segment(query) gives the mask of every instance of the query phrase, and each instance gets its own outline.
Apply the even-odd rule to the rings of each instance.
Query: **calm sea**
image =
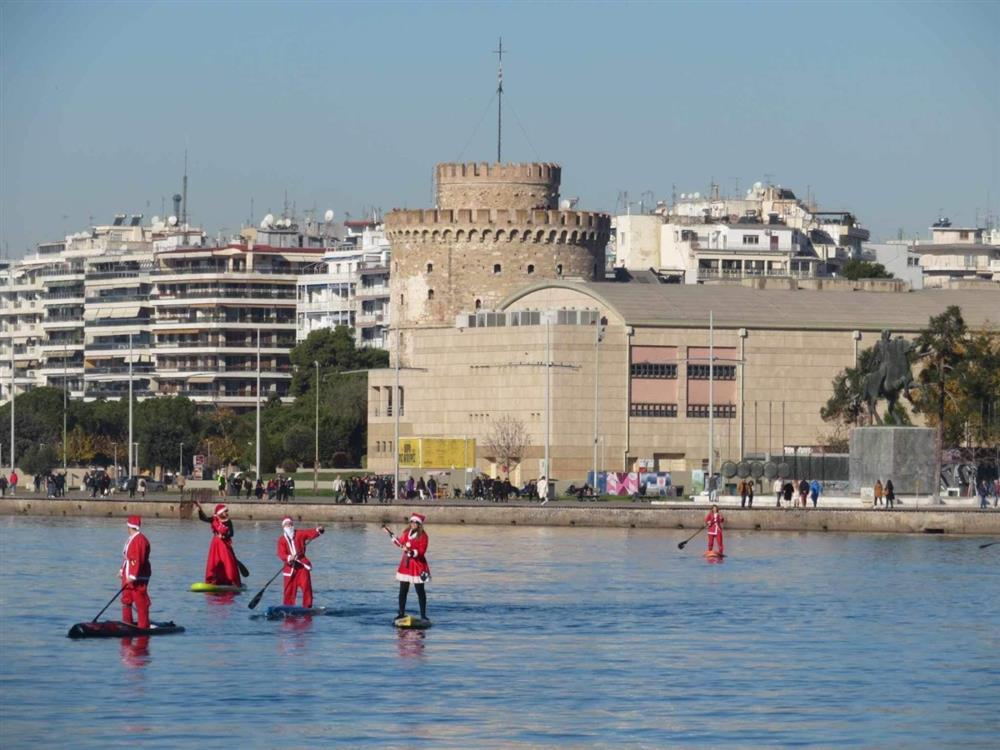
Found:
[[[431,631],[394,630],[397,550],[376,526],[334,524],[311,548],[317,604],[331,606],[333,615],[288,623],[251,619],[247,601],[280,566],[274,552],[278,525],[237,522],[237,553],[252,571],[249,594],[229,599],[186,592],[202,574],[210,534],[205,523],[147,519],[145,530],[153,546],[153,620],[174,620],[188,632],[139,641],[66,639],[71,623],[91,619],[115,591],[125,525],[121,521],[0,518],[0,745],[4,748],[366,748],[614,748],[721,747],[998,748],[1000,738],[1000,545],[980,551],[980,538],[734,532],[727,536],[728,559],[718,564],[702,559],[703,536],[678,551],[683,531],[561,528],[435,526],[428,524],[433,581],[429,586]],[[279,579],[256,611],[280,602]],[[117,602],[105,616],[118,618]]]

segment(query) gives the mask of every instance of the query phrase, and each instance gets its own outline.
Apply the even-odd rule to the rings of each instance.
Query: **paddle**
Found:
[[[122,585],[118,592],[113,597],[92,620],[91,622],[97,622],[97,621],[101,614],[103,614],[120,595],[124,591],[128,584],[127,583]]]
[[[236,562],[239,569],[242,577],[246,578],[250,576],[250,572],[248,568],[240,561],[236,558]]]
[[[398,540],[396,536],[387,526],[383,524],[382,527],[394,542],[398,543]]]
[[[285,565],[283,564],[282,568],[275,574],[251,600],[248,605],[248,609],[255,609],[259,603],[266,590],[269,586],[277,577],[283,573]]]
[[[678,546],[679,549],[683,549],[687,543],[693,539],[707,527],[702,526],[693,534],[687,539],[679,543]]]
[[[1000,541],[994,541],[996,542],[992,542],[980,545],[979,548],[982,549],[992,546],[996,544],[1000,544]]]

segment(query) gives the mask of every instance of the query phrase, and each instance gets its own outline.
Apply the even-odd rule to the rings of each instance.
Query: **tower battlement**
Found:
[[[552,163],[501,163],[472,162],[468,163],[441,163],[436,166],[437,208],[497,208],[520,209],[554,209],[558,207],[561,167]]]

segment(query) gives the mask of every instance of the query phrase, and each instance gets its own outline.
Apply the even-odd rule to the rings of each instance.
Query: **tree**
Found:
[[[43,443],[51,445],[62,444],[63,412],[63,393],[61,389],[49,387],[39,387],[16,395],[15,424],[16,457],[25,456],[30,449]],[[9,430],[10,420],[10,401],[0,408],[0,425]]]
[[[833,382],[833,393],[824,407],[821,408],[820,415],[823,420],[847,426],[856,426],[862,424],[865,412],[864,395],[864,385],[865,373],[871,369],[875,354],[874,346],[860,352],[857,365],[852,368],[846,368],[836,376]]]
[[[314,457],[314,431],[300,424],[296,424],[285,432],[282,441],[285,456],[292,458],[302,464],[311,463]]]
[[[968,348],[966,340],[967,328],[958,306],[949,306],[943,313],[930,319],[928,327],[922,331],[914,343],[920,357],[924,358],[924,365],[919,374],[917,380],[921,387],[915,400],[915,408],[927,418],[936,428],[935,477],[941,477],[941,453],[946,440],[951,444],[957,443],[961,435],[961,420],[948,419],[948,393],[957,390],[966,366],[965,358]],[[939,491],[939,486],[935,485],[935,496]]]
[[[136,404],[134,417],[136,441],[140,443],[140,464],[150,467],[176,467],[179,460],[180,443],[192,447],[197,444],[200,431],[199,418],[196,405],[184,396],[168,396],[145,400]]]
[[[893,278],[893,274],[889,273],[886,269],[883,264],[856,260],[852,260],[843,265],[842,272],[844,277],[850,280],[855,280],[868,278],[883,279],[888,279]]]
[[[372,369],[388,366],[388,353],[384,350],[368,348],[356,348],[354,341],[354,332],[349,328],[341,325],[333,329],[321,329],[310,333],[308,337],[293,348],[290,354],[290,358],[295,370],[289,392],[299,397],[315,388],[316,370],[314,363],[318,362],[322,373]]]
[[[46,475],[60,463],[60,458],[53,446],[48,444],[37,444],[31,446],[22,456],[18,463],[24,472],[29,475]]]
[[[527,443],[527,432],[524,422],[518,418],[511,415],[506,415],[493,419],[485,443],[487,454],[503,467],[508,478],[512,468],[520,463],[523,457]]]

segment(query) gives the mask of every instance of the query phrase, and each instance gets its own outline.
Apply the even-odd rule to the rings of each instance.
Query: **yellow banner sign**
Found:
[[[399,462],[402,468],[441,469],[463,468],[475,465],[476,445],[475,439],[417,438],[401,438]]]

